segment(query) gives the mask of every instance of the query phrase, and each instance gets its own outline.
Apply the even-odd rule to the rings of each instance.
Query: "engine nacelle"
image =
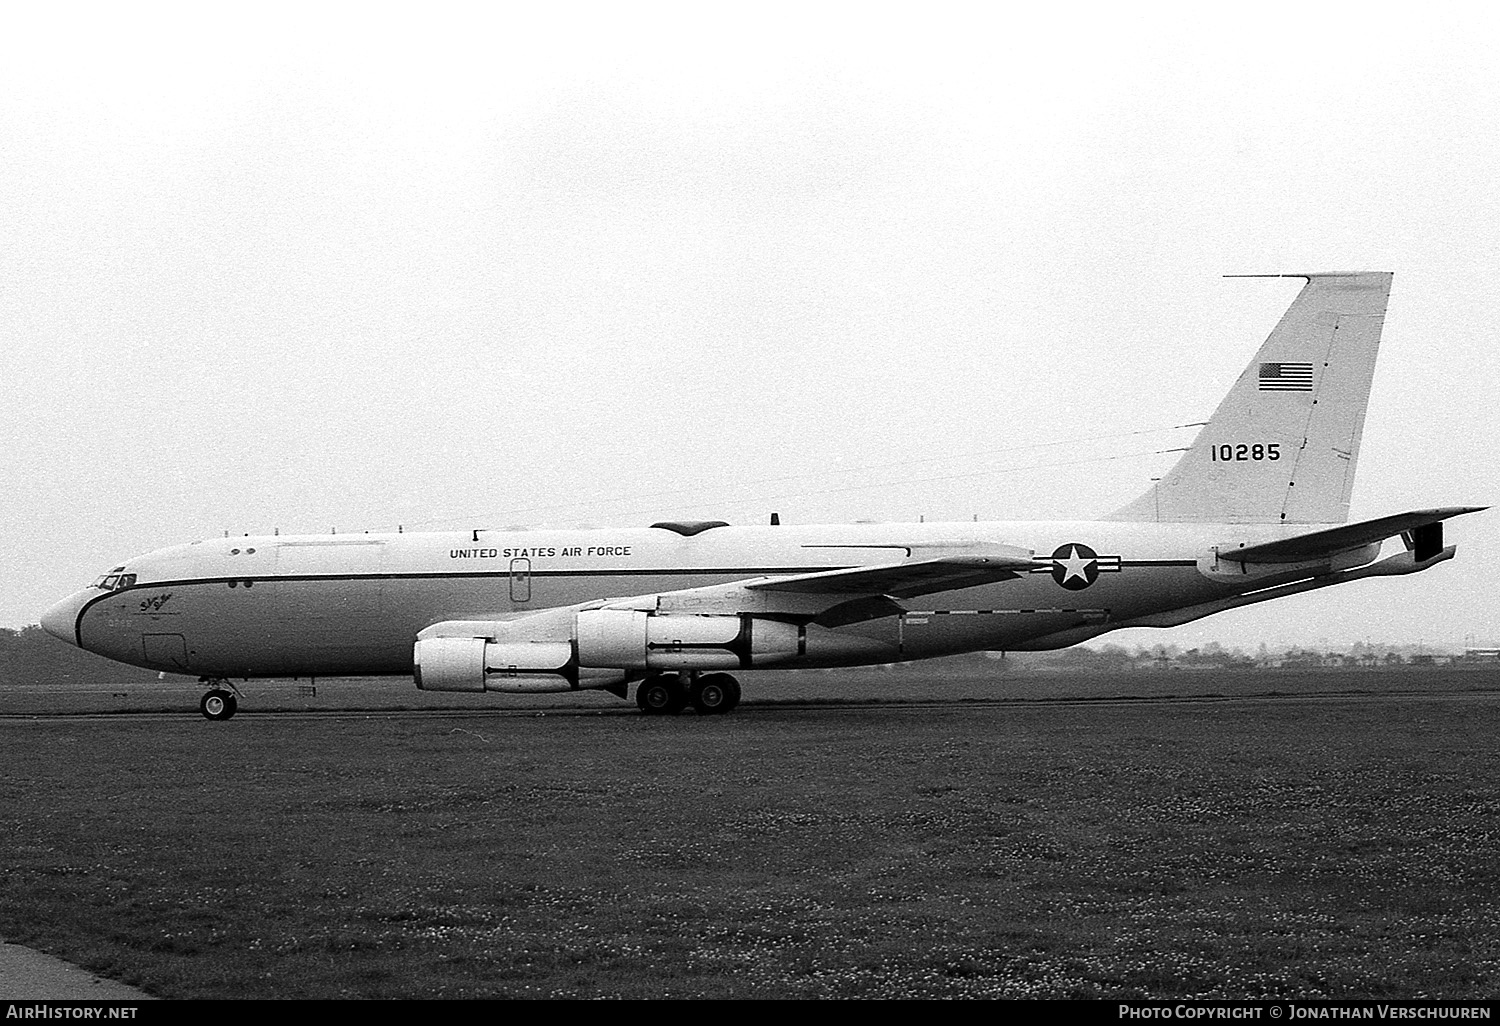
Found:
[[[602,609],[578,612],[575,622],[579,664],[588,667],[615,667],[623,669],[732,669],[792,661],[806,650],[805,630],[793,624],[745,615],[658,615],[636,610]]]
[[[1248,580],[1263,582],[1267,587],[1280,582],[1347,571],[1371,563],[1381,552],[1381,543],[1374,543],[1324,557],[1291,563],[1266,563],[1240,562],[1233,559],[1234,549],[1213,547],[1198,559],[1198,570],[1207,578],[1241,587]]]
[[[417,641],[414,651],[414,672],[417,688],[428,691],[534,693],[612,687],[623,683],[628,677],[623,671],[606,668],[580,668],[573,656],[573,645],[569,642],[518,642],[496,643],[480,637],[432,637]]]
[[[783,665],[827,666],[892,661],[900,656],[891,643],[809,624],[799,624],[750,615],[661,614],[637,609],[604,608],[586,610],[556,609],[509,621],[447,621],[426,627],[415,644],[414,662],[417,687],[431,691],[547,692],[597,688],[621,692],[625,683],[652,670],[711,670]]]

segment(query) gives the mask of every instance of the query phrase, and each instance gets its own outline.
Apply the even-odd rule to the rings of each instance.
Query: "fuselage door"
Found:
[[[142,640],[144,661],[153,668],[184,670],[188,669],[188,657],[184,634],[142,634]]]
[[[528,603],[531,599],[531,564],[529,558],[517,558],[510,561],[510,596],[513,603]]]

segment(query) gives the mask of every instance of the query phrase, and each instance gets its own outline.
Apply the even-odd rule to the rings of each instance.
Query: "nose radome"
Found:
[[[76,628],[77,616],[88,596],[88,592],[79,592],[53,605],[42,614],[40,622],[45,631],[58,639],[74,645],[78,643]]]

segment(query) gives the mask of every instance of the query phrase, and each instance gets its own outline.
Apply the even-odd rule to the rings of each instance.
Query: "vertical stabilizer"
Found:
[[[1347,518],[1362,429],[1392,277],[1388,272],[1281,275],[1307,279],[1304,287],[1181,460],[1145,494],[1107,519],[1149,522],[1294,523],[1343,523]]]

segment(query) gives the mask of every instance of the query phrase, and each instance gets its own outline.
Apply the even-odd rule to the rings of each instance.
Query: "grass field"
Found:
[[[1436,683],[1426,674],[1379,676],[1384,694],[1214,702],[804,709],[789,703],[746,704],[734,716],[657,718],[562,710],[461,715],[257,715],[252,703],[232,723],[206,724],[187,702],[180,718],[125,716],[0,721],[0,933],[168,997],[498,996],[913,997],[1494,997],[1500,982],[1500,706],[1493,677],[1464,677],[1462,693],[1398,698]]]

